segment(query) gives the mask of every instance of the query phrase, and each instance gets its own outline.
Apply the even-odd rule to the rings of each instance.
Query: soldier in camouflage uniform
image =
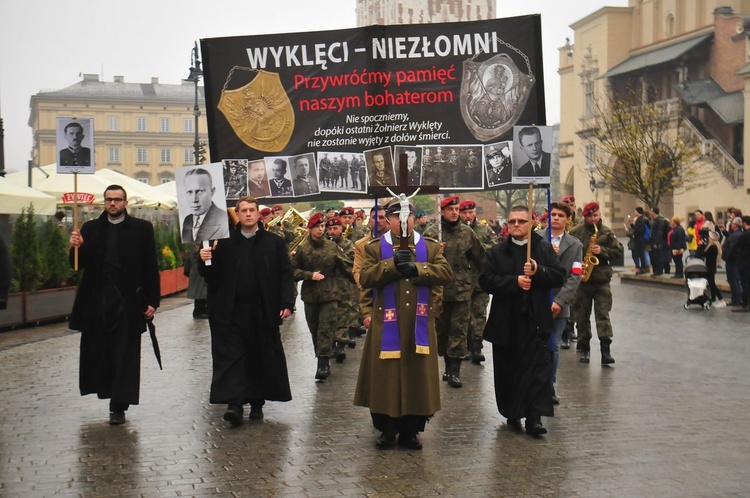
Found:
[[[487,309],[490,299],[489,294],[482,290],[478,283],[480,268],[473,264],[471,276],[474,287],[472,294],[470,311],[471,315],[467,339],[470,359],[474,364],[479,364],[486,359],[482,352],[483,342],[483,335],[487,317]],[[496,233],[487,225],[476,220],[476,203],[470,199],[460,203],[459,212],[461,219],[475,232],[485,251],[489,251],[497,242]]]
[[[451,196],[441,201],[442,244],[443,254],[453,269],[454,279],[451,283],[444,285],[443,292],[442,310],[437,323],[438,353],[444,356],[446,368],[443,378],[452,387],[461,387],[460,370],[461,361],[467,354],[467,336],[469,327],[471,298],[476,279],[472,277],[473,267],[481,264],[485,251],[474,231],[464,224],[459,217],[459,197]],[[437,222],[429,226],[423,236],[437,240],[439,235]]]
[[[332,349],[337,322],[337,314],[339,303],[345,296],[337,282],[337,276],[352,272],[352,259],[347,255],[333,242],[325,238],[325,225],[323,213],[317,213],[311,217],[308,223],[309,236],[300,246],[292,257],[292,265],[295,281],[302,280],[301,298],[304,303],[306,320],[310,330],[318,362],[318,366],[315,376],[316,380],[325,380],[330,374],[330,365],[329,360],[332,354]]]
[[[612,296],[610,285],[613,271],[609,261],[622,256],[622,248],[611,228],[603,225],[598,203],[592,202],[583,207],[584,222],[572,229],[571,234],[580,240],[583,247],[584,265],[594,231],[594,224],[598,229],[595,245],[591,247],[591,253],[599,259],[599,264],[594,266],[590,278],[579,285],[574,300],[573,309],[579,335],[577,348],[581,353],[580,362],[590,363],[590,350],[591,330],[590,319],[592,304],[594,311],[601,352],[601,363],[607,365],[615,362],[610,353],[613,332],[609,316],[612,306]]]
[[[414,230],[417,231],[420,235],[424,233],[425,229],[427,228],[428,220],[426,212],[423,209],[417,212],[415,220],[415,225]]]
[[[338,363],[342,363],[347,357],[343,346],[355,347],[357,342],[352,338],[356,336],[356,330],[359,326],[359,291],[351,272],[347,273],[340,272],[336,277],[338,286],[340,286],[343,297],[339,303],[338,314],[338,324],[334,336],[334,342],[333,355]],[[340,217],[333,217],[327,220],[325,224],[328,238],[332,241],[353,261],[354,257],[354,243],[343,237],[343,224]]]
[[[342,208],[339,212],[338,216],[341,220],[343,225],[343,233],[346,234],[346,238],[353,243],[365,236],[363,229],[355,223],[355,213],[354,208],[346,206]]]

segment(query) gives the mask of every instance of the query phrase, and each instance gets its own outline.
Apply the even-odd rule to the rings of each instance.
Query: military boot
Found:
[[[601,353],[601,364],[604,365],[615,364],[615,359],[611,356],[610,351],[610,347],[611,341],[607,340],[602,340],[600,345]]]
[[[337,363],[343,363],[346,358],[346,354],[344,348],[343,342],[337,341],[335,343],[334,341],[333,356]]]
[[[470,353],[471,363],[478,365],[482,362],[486,360],[486,359],[482,352],[482,344],[478,341],[473,341],[472,346]]]
[[[353,327],[349,327],[348,332],[348,339],[347,344],[349,348],[355,348],[356,346],[356,340],[358,329]]]
[[[460,376],[461,358],[452,358],[451,365],[449,372],[448,385],[455,388],[462,388],[462,382]]]
[[[442,376],[442,380],[444,381],[448,381],[450,377],[451,366],[452,364],[451,358],[446,355],[445,357],[444,355],[445,366],[445,370]]]
[[[315,380],[325,380],[330,375],[330,371],[329,358],[327,357],[318,357],[318,363],[317,370],[315,376]]]
[[[590,346],[587,344],[584,345],[579,342],[578,344],[578,348],[581,354],[580,357],[579,361],[582,363],[590,363]]]

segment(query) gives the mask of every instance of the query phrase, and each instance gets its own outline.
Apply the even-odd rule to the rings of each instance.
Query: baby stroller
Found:
[[[688,298],[684,305],[684,309],[689,309],[691,305],[700,306],[707,310],[711,308],[711,304],[706,265],[704,260],[700,258],[688,258],[684,268],[684,272],[688,294]]]

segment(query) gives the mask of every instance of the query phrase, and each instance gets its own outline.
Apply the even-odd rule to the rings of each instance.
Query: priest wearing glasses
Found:
[[[440,387],[435,326],[436,311],[435,304],[442,290],[441,286],[453,280],[453,271],[441,253],[438,242],[421,236],[414,231],[414,206],[396,199],[385,207],[390,231],[365,245],[360,284],[366,291],[361,303],[363,322],[368,329],[353,404],[369,408],[374,426],[381,434],[376,443],[377,448],[386,449],[396,445],[415,450],[423,448],[417,433],[424,432],[427,421],[440,409]],[[408,249],[400,249],[401,237],[408,238]],[[406,219],[405,231],[402,227],[401,217]]]

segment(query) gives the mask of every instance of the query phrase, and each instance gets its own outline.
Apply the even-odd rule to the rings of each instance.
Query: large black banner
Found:
[[[486,21],[436,24],[377,26],[345,30],[207,39],[202,40],[211,160],[245,159],[258,165],[258,177],[268,184],[269,197],[282,201],[362,197],[368,186],[396,185],[395,165],[399,153],[408,154],[409,184],[436,184],[449,191],[508,188],[516,184],[490,181],[490,159],[501,154],[509,163],[513,146],[513,125],[545,125],[540,16],[536,15]]]

